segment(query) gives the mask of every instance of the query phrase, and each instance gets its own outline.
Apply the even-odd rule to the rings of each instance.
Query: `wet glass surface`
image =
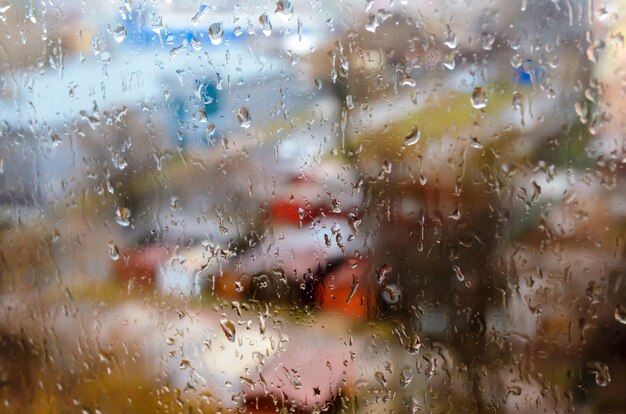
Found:
[[[625,167],[626,3],[618,0],[345,0],[207,1],[148,0],[96,1],[17,0],[0,5],[0,412],[13,413],[384,413],[626,413],[626,286],[625,273],[626,186],[621,181]]]

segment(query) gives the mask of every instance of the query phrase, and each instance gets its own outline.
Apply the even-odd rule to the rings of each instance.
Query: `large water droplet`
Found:
[[[191,46],[194,51],[200,51],[202,47],[202,43],[200,39],[194,36],[191,40],[190,42]]]
[[[214,135],[216,131],[216,125],[213,123],[209,123],[206,128],[207,137],[211,139]]]
[[[351,287],[346,303],[350,303],[350,302],[356,293],[357,290],[359,285],[359,280],[357,276],[353,274],[352,277],[353,279]]]
[[[448,69],[449,70],[454,70],[456,66],[456,60],[455,60],[457,52],[454,50],[449,53],[448,53],[444,56],[443,63],[444,67]]]
[[[196,26],[198,23],[200,19],[207,15],[210,10],[209,6],[208,5],[203,3],[204,4],[201,4],[199,9],[197,13],[192,17],[191,21],[192,25]]]
[[[292,17],[293,13],[293,6],[290,0],[277,0],[276,5],[275,14],[278,14],[283,16],[289,19]]]
[[[465,280],[465,276],[458,265],[453,265],[453,270],[455,274],[458,281],[462,282]]]
[[[375,33],[377,29],[381,22],[379,17],[377,15],[373,14],[369,14],[368,16],[368,20],[365,26],[366,30],[372,33]]]
[[[447,47],[451,49],[455,49],[458,45],[458,40],[457,35],[453,32],[449,26],[447,27],[446,36],[444,42],[444,43]]]
[[[422,412],[422,408],[418,400],[413,396],[406,396],[403,398],[403,402],[407,412],[410,414],[416,414],[420,412]]]
[[[409,338],[407,346],[407,349],[410,354],[417,354],[419,350],[421,347],[421,341],[420,337],[416,334],[412,334]]]
[[[109,244],[109,255],[111,258],[111,260],[118,260],[120,257],[120,252],[115,243],[116,242],[110,241]]]
[[[488,100],[486,91],[481,87],[475,87],[472,93],[471,98],[471,103],[474,108],[479,109],[485,108]]]
[[[117,27],[114,31],[113,34],[115,41],[119,43],[123,42],[126,36],[126,30],[124,26],[120,24]]]
[[[223,37],[223,24],[220,22],[216,22],[218,23],[214,23],[209,26],[208,33],[210,40],[213,45],[218,45],[222,43]]]
[[[115,261],[117,261],[118,260],[120,256],[119,254],[119,250],[115,243],[112,241],[110,241],[108,245],[110,258]]]
[[[354,107],[354,101],[352,95],[347,95],[346,98],[346,106],[348,110],[352,110]]]
[[[251,117],[249,111],[246,107],[242,107],[237,111],[236,115],[238,122],[241,127],[246,129],[250,127],[251,123]]]
[[[489,51],[493,49],[492,48],[496,38],[494,34],[489,32],[483,32],[481,35],[482,42],[482,46],[483,50]]]
[[[378,371],[374,374],[375,378],[381,385],[381,386],[386,388],[387,386],[387,380],[382,372]]]
[[[512,105],[515,110],[519,110],[522,108],[523,96],[520,92],[517,91],[513,93],[512,98]]]
[[[388,275],[390,275],[392,271],[392,267],[386,264],[381,267],[377,273],[376,279],[378,284],[381,285],[384,283]]]
[[[220,325],[224,333],[229,341],[233,342],[235,341],[235,337],[236,331],[235,326],[233,322],[227,319],[224,319],[220,320]]]
[[[611,381],[610,373],[608,367],[605,363],[597,361],[590,361],[586,363],[587,370],[594,374],[595,378],[596,384],[602,387],[607,386]]]
[[[182,53],[187,50],[188,50],[187,46],[183,44],[179,46],[171,48],[169,53],[171,58],[172,59],[173,59],[178,55]]]
[[[420,129],[416,126],[414,126],[411,130],[405,137],[405,144],[406,146],[410,146],[414,145],[419,141],[421,137],[421,133]]]
[[[615,319],[622,324],[626,324],[626,309],[623,305],[619,304],[615,307],[614,315]]]
[[[118,207],[115,212],[116,216],[116,222],[121,226],[126,227],[130,225],[130,222],[131,210],[127,208],[123,207]]]
[[[507,176],[511,177],[516,174],[518,170],[518,166],[514,162],[508,161],[506,161],[501,164],[501,169]]]
[[[411,368],[410,367],[407,367],[403,368],[400,374],[400,383],[401,387],[405,388],[407,386],[411,383],[413,377],[413,373]]]
[[[270,36],[272,31],[272,26],[270,20],[270,19],[267,13],[263,13],[259,18],[259,22],[261,26],[262,32],[265,36]]]

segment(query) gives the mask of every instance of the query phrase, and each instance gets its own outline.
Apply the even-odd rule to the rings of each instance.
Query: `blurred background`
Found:
[[[262,1],[112,0],[13,0],[0,5],[0,413],[555,413],[626,413],[626,140],[625,2],[621,0],[266,0]]]

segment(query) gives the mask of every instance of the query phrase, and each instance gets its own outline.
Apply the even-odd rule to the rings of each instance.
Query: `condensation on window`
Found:
[[[204,0],[2,0],[0,7],[0,413],[626,413],[626,159],[626,4],[620,0]]]

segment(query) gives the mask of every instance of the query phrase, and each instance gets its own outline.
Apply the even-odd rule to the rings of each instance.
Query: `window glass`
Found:
[[[5,0],[0,6],[0,413],[384,413],[626,413],[626,244],[626,160],[625,123],[626,3],[620,0],[206,0]]]

